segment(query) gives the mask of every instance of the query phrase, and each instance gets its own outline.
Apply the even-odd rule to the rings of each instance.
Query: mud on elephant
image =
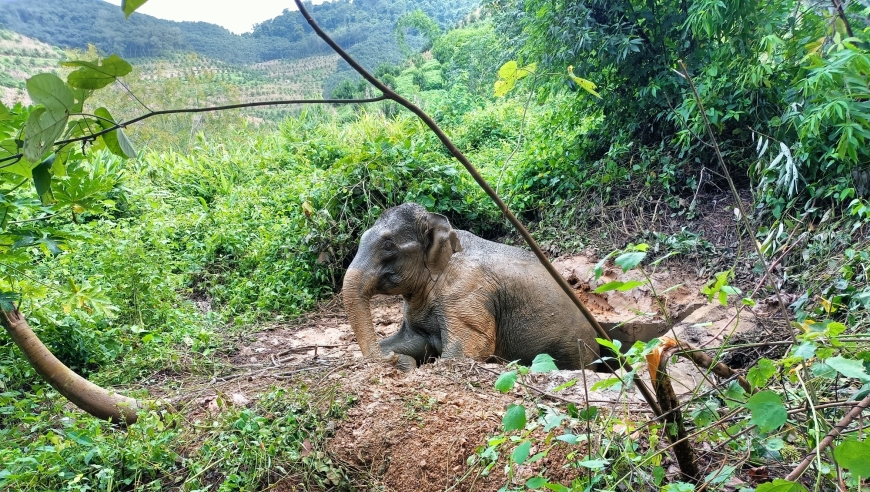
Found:
[[[589,365],[599,357],[594,329],[533,255],[521,249],[485,240],[466,231],[453,229],[446,217],[428,211],[418,204],[406,203],[384,211],[372,227],[363,234],[358,251],[344,279],[342,297],[349,319],[364,356],[371,358],[397,357],[398,366],[407,371],[434,357],[468,357],[483,359],[494,356],[528,365],[537,354],[546,353],[552,356],[560,369],[576,369]],[[370,300],[374,294],[403,295],[404,313],[401,327],[397,333],[379,342],[372,323]]]

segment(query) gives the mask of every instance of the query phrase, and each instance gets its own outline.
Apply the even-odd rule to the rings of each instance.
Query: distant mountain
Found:
[[[85,48],[91,43],[104,53],[116,53],[125,58],[157,57],[171,52],[192,51],[210,58],[227,62],[247,64],[277,59],[295,59],[328,53],[330,49],[313,32],[297,11],[285,10],[283,14],[256,26],[252,33],[237,35],[219,26],[203,22],[172,22],[137,13],[125,20],[120,8],[100,0],[0,0],[0,26],[49,44],[61,47]],[[344,48],[349,49],[370,68],[383,61],[397,62],[402,58],[392,34],[396,21],[403,13],[420,8],[444,27],[454,24],[478,4],[479,0],[338,0],[309,7],[315,18]],[[359,45],[363,51],[352,49]],[[237,8],[245,8],[240,2]]]

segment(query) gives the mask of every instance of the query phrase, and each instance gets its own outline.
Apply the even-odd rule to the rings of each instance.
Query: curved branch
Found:
[[[497,193],[478,171],[470,161],[455,145],[431,117],[418,107],[395,92],[377,79],[348,54],[322,30],[304,6],[302,0],[294,0],[297,7],[312,29],[346,62],[367,81],[383,93],[385,97],[396,102],[418,116],[437,137],[448,150],[464,167],[477,183],[497,206],[505,217],[523,238],[526,243],[551,276],[589,322],[601,339],[610,340],[610,336],[598,322],[574,292],[572,288],[549,261],[526,228],[514,215]],[[639,377],[635,376],[634,381],[644,398],[658,416],[662,413],[653,393]],[[624,369],[631,371],[630,366]]]
[[[137,419],[137,412],[140,406],[137,400],[112,392],[94,384],[71,370],[53,355],[32,330],[18,309],[8,312],[3,309],[0,322],[36,371],[56,390],[82,410],[102,420],[109,420],[114,423],[124,425],[135,423]]]
[[[57,141],[54,145],[61,147],[73,143],[92,140],[100,136],[156,116],[176,114],[214,112],[254,107],[301,104],[358,104],[378,102],[390,99],[384,95],[376,97],[363,99],[308,99],[286,100],[253,102],[228,105],[197,108],[188,108],[152,111],[131,119],[94,133],[84,136]],[[0,163],[15,160],[20,160],[23,156],[22,152],[0,159]]]

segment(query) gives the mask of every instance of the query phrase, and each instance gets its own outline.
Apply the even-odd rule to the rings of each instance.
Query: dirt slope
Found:
[[[613,422],[646,422],[650,416],[645,403],[636,391],[588,390],[590,386],[610,375],[591,371],[563,371],[533,375],[528,383],[536,389],[517,388],[504,396],[493,389],[494,380],[504,369],[504,365],[470,360],[438,361],[406,375],[382,364],[364,362],[338,299],[293,326],[274,326],[241,343],[232,361],[236,373],[219,379],[195,395],[196,412],[220,411],[213,401],[219,393],[240,405],[251,405],[265,387],[288,384],[286,379],[312,373],[310,384],[335,383],[357,399],[346,420],[339,422],[327,448],[333,455],[387,490],[497,490],[510,479],[504,472],[509,446],[486,476],[480,473],[484,466],[469,466],[470,461],[487,443],[487,439],[499,433],[502,415],[509,404],[525,402],[527,409],[571,401],[581,408],[591,403],[617,416]],[[736,308],[709,303],[698,294],[704,280],[676,266],[662,268],[651,276],[652,284],[627,292],[592,293],[596,287],[612,280],[642,280],[640,274],[626,274],[609,264],[600,280],[593,279],[594,258],[580,255],[558,258],[554,263],[602,323],[611,328],[616,338],[674,336],[695,345],[713,349],[729,336],[764,336],[768,322],[766,310],[745,311],[736,324]],[[512,481],[518,485],[546,468],[548,476],[566,484],[581,471],[564,467],[566,454],[583,448],[555,443],[546,458],[520,469]],[[378,333],[383,337],[398,330],[402,315],[400,298],[380,297],[373,300],[373,320]],[[677,394],[684,395],[708,385],[700,371],[687,362],[680,361],[669,366]],[[665,315],[652,294],[676,285],[663,298],[675,327],[669,331]],[[556,386],[575,378],[582,382],[557,393]],[[583,429],[557,429],[553,432],[583,433]]]

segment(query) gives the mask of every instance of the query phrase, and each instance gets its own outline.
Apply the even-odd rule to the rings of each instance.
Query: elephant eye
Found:
[[[395,248],[395,244],[390,240],[386,240],[382,245],[385,250],[392,250]]]

